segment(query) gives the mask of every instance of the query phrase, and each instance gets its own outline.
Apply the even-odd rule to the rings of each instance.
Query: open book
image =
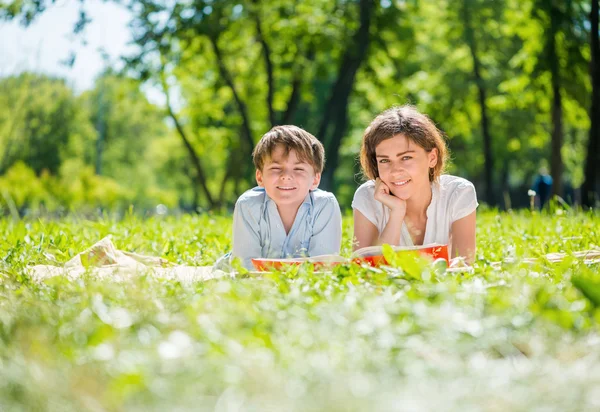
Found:
[[[338,255],[324,255],[302,258],[276,259],[268,258],[256,258],[251,260],[257,271],[264,271],[272,269],[280,269],[290,265],[298,265],[306,262],[313,263],[317,266],[333,266],[339,264],[354,262],[360,264],[366,263],[372,266],[386,265],[387,263],[383,255],[382,246],[371,246],[356,250],[349,259]],[[448,249],[448,245],[436,244],[427,244],[427,245],[407,247],[401,246],[393,246],[392,249],[398,253],[418,253],[421,255],[432,257],[432,260],[443,259],[449,262]]]

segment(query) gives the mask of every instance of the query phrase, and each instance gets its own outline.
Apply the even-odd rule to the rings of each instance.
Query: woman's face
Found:
[[[399,198],[406,200],[414,194],[426,189],[430,187],[429,174],[429,169],[437,164],[437,149],[435,148],[428,152],[402,134],[399,134],[391,138],[382,141],[376,148],[376,157],[379,175],[380,179],[387,185],[392,193]]]

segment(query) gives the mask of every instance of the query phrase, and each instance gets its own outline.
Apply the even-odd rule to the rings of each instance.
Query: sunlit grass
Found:
[[[474,273],[406,276],[401,271],[342,266],[329,273],[314,273],[309,267],[257,277],[214,280],[202,283],[182,283],[141,275],[119,283],[85,277],[74,281],[55,277],[40,285],[28,279],[27,264],[61,264],[109,233],[119,249],[164,257],[177,264],[208,265],[230,249],[231,218],[216,216],[155,217],[143,220],[132,215],[118,221],[107,217],[93,221],[74,218],[52,221],[24,221],[0,220],[0,229],[4,235],[0,248],[0,410],[125,410],[129,411],[206,410],[362,411],[367,410],[597,410],[600,406],[600,311],[570,282],[574,274],[596,284],[600,268],[570,257],[559,263],[522,264],[520,258],[539,257],[551,252],[572,252],[600,246],[600,216],[589,213],[533,214],[528,212],[499,214],[489,211],[480,214],[478,221],[478,255]],[[350,253],[351,220],[345,219],[343,254]],[[495,269],[491,264],[513,256],[517,262]]]

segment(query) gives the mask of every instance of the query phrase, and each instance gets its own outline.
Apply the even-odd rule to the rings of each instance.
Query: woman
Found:
[[[360,157],[363,173],[369,180],[358,188],[353,198],[355,249],[387,243],[391,245],[406,246],[420,245],[433,243],[448,244],[452,258],[462,256],[471,264],[475,256],[476,209],[478,205],[474,186],[471,182],[459,177],[443,174],[447,157],[447,148],[440,132],[430,119],[411,106],[402,106],[389,109],[377,116],[365,131],[362,142]]]

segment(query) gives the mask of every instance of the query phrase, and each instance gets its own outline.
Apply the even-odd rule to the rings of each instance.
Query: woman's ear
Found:
[[[437,165],[438,161],[438,150],[437,148],[433,148],[428,154],[429,166],[431,168],[435,167]]]

